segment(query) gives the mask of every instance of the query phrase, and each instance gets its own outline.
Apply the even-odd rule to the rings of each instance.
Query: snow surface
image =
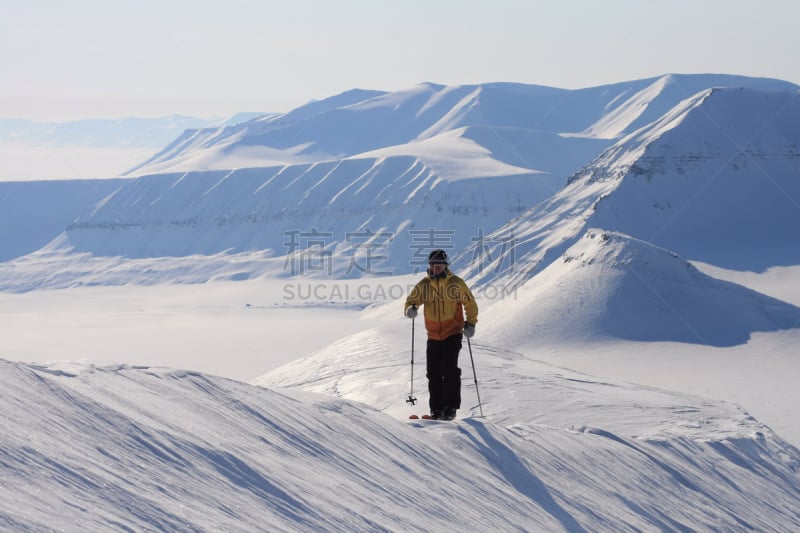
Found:
[[[52,291],[32,291],[20,294],[0,293],[0,318],[3,339],[0,358],[44,363],[76,361],[100,365],[109,363],[184,368],[247,382],[270,370],[316,351],[348,334],[355,333],[380,322],[360,316],[359,311],[368,306],[396,299],[409,289],[412,279],[396,278],[388,285],[385,280],[338,282],[314,280],[291,280],[219,281],[202,285],[94,286]]]
[[[475,341],[486,418],[477,417],[473,388],[465,386],[465,418],[451,423],[412,423],[404,419],[410,409],[401,403],[406,390],[407,352],[401,341],[411,324],[404,320],[405,327],[380,327],[344,340],[308,359],[258,380],[263,385],[282,383],[330,393],[317,396],[294,390],[257,387],[189,371],[115,365],[1,363],[4,417],[9,427],[0,438],[4,467],[0,517],[7,528],[76,530],[121,528],[168,530],[375,530],[423,531],[480,527],[493,530],[616,531],[628,529],[789,530],[799,527],[798,451],[734,405],[605,380],[549,366]]]
[[[0,295],[7,360],[25,354],[40,363],[3,363],[3,415],[8,428],[0,439],[4,465],[2,519],[8,528],[84,531],[90,529],[249,530],[257,523],[272,530],[343,529],[433,530],[481,526],[492,530],[615,531],[627,529],[794,530],[800,523],[797,507],[800,452],[780,437],[791,427],[798,443],[796,332],[781,346],[779,333],[770,333],[746,345],[724,349],[678,343],[605,343],[576,336],[566,343],[518,352],[494,344],[492,313],[515,300],[486,305],[472,346],[485,418],[480,418],[466,345],[462,353],[464,404],[459,421],[418,427],[404,419],[410,411],[423,412],[426,398],[419,329],[415,390],[420,403],[413,408],[403,403],[409,387],[410,321],[401,318],[398,300],[371,307],[381,279],[359,300],[337,301],[331,285],[302,300],[295,280],[222,282],[194,286],[100,287]],[[749,397],[779,404],[767,427],[753,412],[719,400]],[[638,372],[644,381],[674,381],[676,390],[703,383],[703,398],[614,379]],[[199,368],[244,379],[270,367],[280,367],[255,380],[269,391],[197,372],[154,368],[150,365]],[[565,369],[567,365],[594,365],[601,378]],[[413,277],[392,280],[406,290]],[[558,366],[543,364],[538,355],[549,355]],[[326,394],[314,398],[290,386]],[[302,350],[318,352],[302,360]],[[531,327],[530,346],[539,334]],[[427,513],[407,512],[425,506]]]
[[[795,229],[800,221],[800,183],[796,178],[800,170],[800,131],[796,126],[800,117],[800,91],[775,92],[736,88],[705,90],[679,104],[664,116],[619,141],[579,171],[559,193],[511,221],[485,240],[491,244],[483,260],[471,265],[468,276],[487,281],[502,277],[511,285],[521,284],[562,254],[591,227],[624,233],[670,250],[686,258],[730,269],[762,271],[770,267],[800,264],[800,240]],[[501,245],[512,240],[518,244],[512,248]],[[476,254],[473,248],[464,252],[467,257]]]
[[[120,187],[122,180],[106,179],[97,180],[84,179],[80,180],[48,181],[0,181],[0,244],[0,261],[7,261],[36,251],[46,245],[68,225],[76,219],[88,206],[98,202]]]
[[[158,154],[131,171],[132,175],[302,163],[346,158],[378,149],[409,144],[463,128],[489,128],[495,135],[482,137],[495,144],[505,130],[522,130],[522,137],[548,135],[565,137],[560,144],[572,160],[589,161],[580,157],[589,140],[597,147],[592,155],[619,138],[655,120],[681,101],[702,90],[714,87],[744,87],[768,90],[798,90],[796,85],[779,80],[726,75],[670,75],[572,91],[541,86],[506,83],[454,86],[425,83],[409,89],[392,92],[353,90],[302,106],[287,113],[261,118],[230,127],[188,130]],[[502,152],[512,152],[516,159],[512,165],[558,174],[565,179],[572,173],[559,174],[565,162],[551,159],[547,153],[529,152],[515,142],[503,143]],[[253,163],[256,157],[264,157],[262,164]]]
[[[513,304],[493,306],[485,320],[497,325],[492,332],[493,341],[526,348],[528,343],[573,338],[601,340],[608,337],[636,341],[657,341],[691,343],[722,347],[745,344],[754,332],[787,330],[800,326],[800,308],[733,283],[712,278],[672,253],[619,233],[591,229],[558,260],[513,293]],[[538,332],[533,339],[529,333],[531,326]]]
[[[105,281],[118,259],[151,259],[151,281],[176,281],[175,261],[200,275],[191,281],[206,281],[219,273],[208,265],[223,263],[231,277],[243,278],[258,277],[284,267],[283,275],[308,273],[318,267],[322,274],[340,277],[405,273],[424,265],[428,247],[437,244],[449,249],[464,249],[471,242],[501,226],[507,219],[553,194],[558,185],[554,177],[506,167],[497,174],[453,181],[454,171],[448,171],[449,180],[441,178],[436,170],[414,156],[363,158],[279,167],[157,175],[128,180],[115,192],[76,219],[41,252],[1,266],[4,290],[65,286]],[[294,252],[298,255],[288,260],[282,257]]]
[[[778,81],[716,76],[665,77],[577,91],[508,84],[454,87],[426,84],[397,94],[357,90],[234,127],[189,131],[148,164],[209,163],[272,151],[273,166],[142,176],[114,185],[97,198],[71,181],[60,185],[64,210],[12,243],[0,268],[0,302],[2,402],[0,528],[12,530],[421,531],[462,529],[560,531],[792,531],[800,529],[800,431],[797,345],[800,339],[797,245],[797,87]],[[411,243],[407,229],[434,228],[444,216],[489,241],[452,237],[453,251],[474,243],[452,266],[472,283],[481,310],[477,336],[461,348],[463,406],[456,422],[411,422],[407,414],[425,412],[424,326],[401,317],[401,301],[420,275],[380,276],[358,270],[344,252],[339,234],[355,230],[388,231],[399,238],[376,265],[395,273],[413,270],[412,260],[435,243]],[[311,265],[304,254],[285,255],[285,230],[313,228],[336,234],[321,250],[334,261],[330,271],[291,272]],[[8,226],[37,219],[36,198],[50,183],[4,183]],[[608,146],[558,193],[525,213],[564,171]],[[416,338],[413,389],[420,403],[409,406],[411,339]],[[29,254],[60,223],[67,230]],[[708,89],[744,80],[747,89]]]

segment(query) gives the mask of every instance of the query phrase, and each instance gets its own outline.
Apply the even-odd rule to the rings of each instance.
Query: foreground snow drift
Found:
[[[456,431],[444,422],[423,428],[453,438],[445,443],[447,463],[476,474],[464,499],[480,506],[485,484],[510,483],[509,493],[522,492],[532,499],[523,508],[509,502],[509,518],[515,526],[531,530],[618,531],[627,528],[699,529],[784,528],[800,520],[791,501],[798,496],[798,450],[778,439],[771,431],[734,405],[646,387],[602,380],[533,361],[520,354],[473,342],[485,418],[476,418],[479,412],[466,344],[462,352],[463,400]],[[368,403],[401,420],[411,411],[426,412],[424,364],[417,366],[414,388],[420,404],[412,408],[403,401],[409,390],[408,329],[381,327],[349,337],[314,355],[269,373],[256,381],[264,385],[292,387]],[[760,492],[764,482],[787,503],[781,510],[751,499],[751,491]],[[525,508],[541,506],[554,517],[569,518],[553,525],[526,521]],[[486,480],[473,469],[487,459],[496,471]]]
[[[532,415],[513,423],[513,414],[418,426],[345,399],[296,392],[278,392],[196,373],[148,368],[39,366],[1,361],[3,433],[0,442],[4,477],[0,492],[0,525],[7,529],[83,531],[103,529],[168,530],[394,530],[411,531],[480,528],[489,530],[616,531],[627,528],[791,530],[800,526],[797,453],[750,419],[734,414],[736,431],[678,436],[670,438],[636,438],[606,427],[559,427],[531,422]],[[516,375],[517,387],[491,382],[490,390],[526,394],[525,384],[558,388],[572,382],[578,389],[594,387],[571,376],[548,383]],[[392,354],[383,372],[400,387],[402,378],[392,379],[399,361]],[[518,413],[537,414],[527,396],[521,396]],[[711,418],[724,423],[724,408],[710,406]],[[702,419],[692,406],[684,407],[687,420]],[[594,405],[612,418],[616,405]],[[631,391],[619,387],[621,401]]]

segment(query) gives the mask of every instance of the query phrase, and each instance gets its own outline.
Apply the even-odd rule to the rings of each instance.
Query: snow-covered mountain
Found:
[[[419,531],[469,529],[564,531],[617,531],[629,529],[790,531],[800,527],[798,476],[800,453],[735,406],[646,388],[592,380],[587,376],[527,361],[514,354],[499,352],[490,361],[499,368],[482,368],[491,385],[483,389],[487,418],[472,417],[449,423],[412,423],[359,402],[287,389],[271,390],[193,372],[144,367],[67,365],[33,365],[0,361],[4,395],[0,407],[6,426],[0,437],[3,477],[0,493],[0,523],[5,529],[79,531],[113,529],[247,531],[351,531],[364,530]],[[404,353],[354,339],[348,347],[351,358],[327,376],[329,387],[369,391],[379,384],[399,394],[406,383],[396,370],[407,364]]]
[[[625,202],[625,209],[638,211],[616,221],[599,215],[614,204],[604,201],[591,225],[628,234],[677,251],[689,259],[717,259],[727,248],[731,260],[741,260],[738,247],[758,239],[760,247],[783,248],[787,232],[771,232],[764,240],[758,237],[771,226],[792,227],[794,182],[783,183],[796,168],[795,86],[779,81],[730,76],[670,76],[576,91],[512,84],[447,87],[429,84],[394,93],[354,90],[279,115],[257,118],[235,126],[189,131],[145,166],[150,169],[185,168],[179,172],[151,174],[132,179],[100,204],[87,210],[44,250],[45,262],[29,257],[24,267],[41,271],[26,277],[26,287],[63,283],[69,276],[52,277],[46,269],[68,273],[76,253],[89,255],[77,270],[85,274],[87,264],[99,264],[91,283],[117,283],[104,275],[109,266],[96,258],[154,259],[148,269],[154,282],[174,280],[174,257],[197,256],[213,269],[192,268],[191,281],[203,281],[219,275],[243,279],[277,271],[282,275],[320,273],[341,276],[414,272],[424,265],[424,249],[442,247],[454,252],[467,249],[460,264],[472,261],[472,276],[494,261],[480,276],[505,275],[511,262],[515,263],[511,280],[523,280],[542,264],[543,254],[556,258],[576,238],[599,198],[622,183],[614,197],[644,184],[654,184],[628,194],[647,194]],[[690,90],[716,83],[742,84],[748,87],[697,93],[662,116],[656,114]],[[620,140],[573,177],[572,183],[555,196],[567,178],[621,134],[652,118],[652,123]],[[725,221],[725,213],[742,214],[736,231]],[[791,251],[785,258],[761,255],[756,262],[792,261]],[[688,226],[699,234],[697,242],[683,238]],[[630,179],[604,179],[629,171]],[[574,224],[565,234],[553,227]],[[766,205],[772,217],[758,219]],[[782,92],[752,87],[793,88]],[[700,228],[694,221],[711,214]],[[720,207],[706,208],[707,203],[723,202]],[[676,174],[684,186],[667,178]],[[764,175],[751,180],[753,169]],[[547,245],[536,244],[547,235]]]
[[[531,342],[539,343],[579,339],[582,343],[611,338],[649,342],[660,341],[693,343],[714,346],[732,346],[746,343],[753,332],[789,329],[800,326],[800,308],[732,283],[722,281],[701,273],[697,268],[668,251],[618,233],[589,229],[566,253],[513,293],[513,298],[489,309],[482,319],[492,325],[488,338],[495,344],[513,346],[521,350]]]
[[[0,262],[8,261],[33,252],[43,247],[85,211],[87,207],[97,203],[119,188],[122,183],[120,179],[101,179],[97,180],[66,180],[60,181],[0,182]]]
[[[500,163],[475,150],[470,157],[463,152],[473,149],[469,141],[455,135],[427,148],[426,154],[417,157],[402,155],[376,155],[335,161],[262,168],[149,176],[129,181],[92,211],[84,214],[68,227],[59,246],[100,256],[153,257],[267,251],[274,255],[317,250],[316,259],[324,259],[336,247],[355,250],[369,246],[371,254],[388,258],[375,267],[392,272],[407,270],[415,230],[424,247],[431,244],[431,231],[439,231],[452,245],[464,248],[480,226],[491,232],[512,216],[552,195],[559,185],[550,177]]]
[[[471,266],[470,275],[485,281],[500,278],[513,285],[522,283],[558,257],[591,226],[616,231],[673,251],[690,260],[698,260],[728,268],[762,270],[770,266],[800,264],[800,237],[794,229],[800,225],[800,151],[800,128],[800,100],[797,91],[764,91],[744,88],[709,89],[687,99],[659,119],[617,142],[571,178],[570,183],[552,198],[516,218],[486,240],[495,242]],[[475,251],[468,250],[466,256],[475,257]],[[515,243],[504,248],[499,243]]]
[[[798,87],[780,81],[710,76],[668,76],[576,91],[510,84],[446,87],[427,84],[397,93],[354,90],[275,117],[262,117],[234,127],[191,130],[146,165],[151,173],[114,182],[0,182],[1,314],[6,325],[1,356],[0,530],[412,531],[468,530],[515,531],[800,531],[800,451],[783,438],[797,439],[795,384],[800,292],[774,291],[776,299],[702,273],[685,259],[704,259],[716,270],[798,264]],[[481,307],[478,335],[462,347],[462,409],[454,422],[409,422],[408,412],[425,413],[424,324],[401,318],[400,301],[418,275],[380,277],[422,269],[431,247],[466,250],[453,264],[473,285]],[[249,384],[191,371],[147,366],[160,358],[200,365],[203,357],[256,378]],[[301,359],[284,353],[299,337],[340,339]],[[95,285],[177,283],[262,277],[293,277],[185,287],[99,287]],[[98,363],[91,356],[99,351],[107,359],[141,356],[142,366]],[[626,383],[624,365],[640,367],[650,386]],[[92,362],[18,363],[6,359],[57,360],[78,353]],[[566,357],[575,364],[594,362],[597,377],[564,368]],[[419,359],[411,375],[409,341],[416,337]],[[491,302],[486,287],[514,287]],[[789,268],[769,278],[794,285]],[[411,385],[420,399],[415,407],[405,403]],[[7,293],[64,286],[72,290]],[[659,378],[685,392],[663,391]]]
[[[685,98],[707,88],[737,86],[770,90],[797,90],[797,85],[777,80],[727,75],[668,75],[659,77],[578,90],[508,83],[450,86],[426,83],[410,89],[388,93],[376,91],[352,90],[301,107],[286,113],[255,119],[238,126],[189,130],[161,152],[130,172],[136,175],[169,172],[236,168],[340,159],[387,147],[400,147],[433,138],[441,134],[466,128],[470,138],[490,149],[493,157],[520,167],[557,174],[565,178],[617,138],[655,120]]]

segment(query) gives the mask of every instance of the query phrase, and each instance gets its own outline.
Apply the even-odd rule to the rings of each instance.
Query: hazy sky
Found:
[[[158,116],[179,113],[203,117],[227,116],[239,111],[281,111],[355,87],[395,91],[427,81],[449,84],[510,81],[575,88],[673,73],[715,72],[780,78],[800,84],[799,35],[800,3],[795,0],[550,0],[384,0],[216,0],[0,0],[0,118],[55,120],[95,117]]]

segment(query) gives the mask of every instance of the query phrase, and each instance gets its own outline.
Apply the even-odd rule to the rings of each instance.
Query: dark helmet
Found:
[[[440,249],[436,249],[431,251],[428,257],[428,262],[431,263],[443,264],[448,265],[448,259],[447,254],[444,250]]]

